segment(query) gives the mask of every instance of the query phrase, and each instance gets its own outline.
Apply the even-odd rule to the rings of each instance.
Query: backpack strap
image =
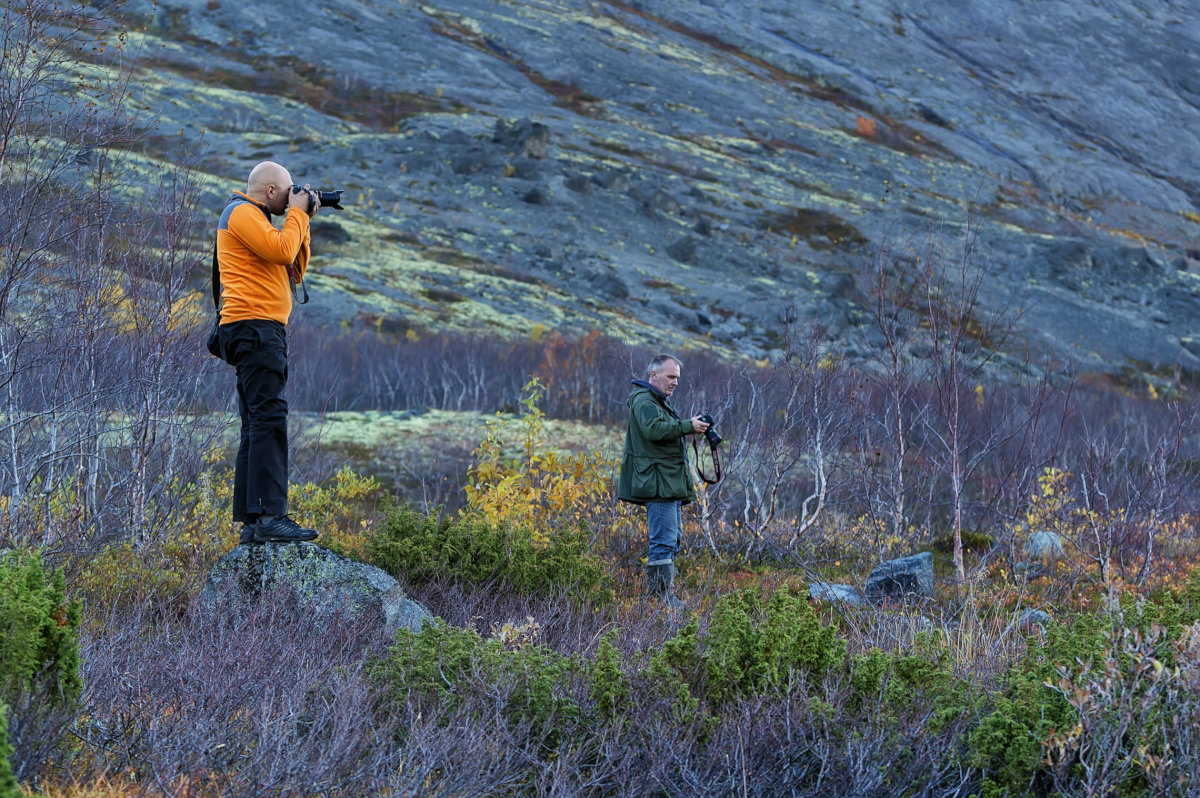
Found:
[[[214,240],[212,255],[212,295],[214,307],[219,317],[220,303],[220,276],[219,265],[217,255],[217,246]]]

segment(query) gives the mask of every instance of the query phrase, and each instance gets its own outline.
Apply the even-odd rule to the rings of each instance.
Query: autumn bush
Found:
[[[39,766],[62,740],[66,722],[73,714],[82,689],[77,635],[80,622],[80,604],[67,599],[64,578],[61,569],[47,576],[39,556],[10,551],[0,553],[0,718],[0,754],[0,793],[11,788],[14,779],[35,776]]]
[[[521,402],[522,414],[513,421],[499,415],[489,420],[483,440],[475,450],[465,489],[468,510],[495,524],[520,526],[532,531],[535,537],[544,540],[557,528],[590,525],[604,514],[602,508],[611,504],[611,475],[616,463],[601,450],[564,453],[544,433],[544,414],[539,405],[545,389],[536,378],[524,386]],[[519,449],[515,456],[506,451],[499,429],[505,425],[517,425]]]
[[[1078,614],[1067,623],[1049,625],[1009,670],[991,708],[972,735],[973,756],[982,773],[982,795],[1003,795],[1026,791],[1095,794],[1172,794],[1173,785],[1190,784],[1200,769],[1194,720],[1200,710],[1200,625],[1200,572],[1195,572],[1182,589],[1167,590],[1153,600],[1131,594],[1114,595],[1108,611]]]

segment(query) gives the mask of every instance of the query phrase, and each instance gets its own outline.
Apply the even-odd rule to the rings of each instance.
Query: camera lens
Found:
[[[343,209],[340,203],[343,190],[323,191],[318,191],[318,196],[321,203],[322,207],[327,207],[339,210]]]

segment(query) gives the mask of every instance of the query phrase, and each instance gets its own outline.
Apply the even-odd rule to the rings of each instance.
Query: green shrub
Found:
[[[546,543],[535,542],[530,530],[491,523],[479,516],[467,514],[453,518],[435,515],[422,515],[407,505],[389,511],[382,528],[369,542],[366,553],[368,562],[390,573],[420,583],[444,574],[469,584],[501,579],[525,595],[548,594],[569,589],[576,595],[584,595],[602,603],[611,599],[611,590],[600,560],[588,553],[586,536],[579,528],[554,529]]]
[[[611,630],[602,637],[597,649],[596,655],[588,670],[589,694],[599,716],[614,722],[628,706],[631,693],[630,683],[621,667],[622,657],[615,644],[617,637],[617,630]]]
[[[78,603],[65,601],[65,581],[61,570],[56,571],[48,581],[38,555],[16,552],[0,552],[0,798],[20,795],[10,761],[13,751],[8,739],[7,709],[14,701],[33,692],[44,706],[73,706],[83,688],[79,673],[78,632],[80,612]]]
[[[694,616],[686,626],[673,637],[667,640],[654,654],[647,669],[642,674],[650,691],[670,701],[673,717],[678,726],[687,726],[696,724],[702,729],[710,730],[715,727],[717,719],[709,715],[701,706],[699,695],[703,695],[702,683],[704,662],[702,656],[697,622]]]
[[[950,719],[961,721],[971,704],[971,692],[951,671],[947,650],[932,637],[920,638],[916,649],[898,656],[877,651],[851,659],[834,627],[823,625],[806,600],[795,592],[779,591],[767,598],[749,590],[720,598],[703,635],[695,617],[646,657],[635,658],[643,667],[631,674],[612,630],[601,638],[592,659],[563,655],[537,643],[537,622],[497,629],[490,638],[436,619],[417,632],[400,630],[386,658],[374,666],[374,673],[396,702],[415,702],[422,716],[460,723],[463,712],[482,726],[499,716],[515,733],[535,736],[547,756],[564,756],[566,746],[585,759],[599,755],[606,741],[657,733],[665,722],[701,748],[709,744],[724,721],[738,716],[745,702],[765,698],[776,704],[805,699],[816,726],[845,735],[848,745],[863,723],[899,740],[917,740],[944,733]],[[850,699],[843,687],[849,683],[858,698]],[[958,748],[945,754],[956,759],[963,753]]]
[[[7,706],[0,701],[0,798],[18,798],[23,795],[19,788],[12,770],[10,759],[14,752],[8,740]]]
[[[844,665],[845,645],[833,627],[822,625],[806,599],[793,592],[781,590],[774,593],[766,604],[757,592],[746,590],[724,596],[716,603],[707,636],[701,641],[694,621],[684,628],[654,655],[652,667],[661,677],[671,675],[690,684],[694,695],[703,697],[716,704],[772,690],[784,691],[794,678],[803,675],[815,683]]]
[[[983,795],[1023,794],[1032,785],[1049,788],[1043,768],[1043,744],[1054,730],[1073,727],[1076,720],[1074,710],[1061,694],[1048,685],[1057,675],[1057,664],[1076,662],[1096,664],[1102,660],[1106,637],[1104,631],[1109,619],[1091,615],[1079,615],[1071,625],[1050,624],[1041,643],[1028,645],[1021,661],[1009,671],[1004,688],[995,699],[994,707],[972,734],[971,746],[974,763],[984,771]]]
[[[60,569],[48,580],[37,555],[9,552],[0,555],[0,700],[8,700],[31,689],[45,690],[46,700],[69,705],[77,699],[82,687],[80,676],[77,634],[80,620],[80,609],[77,602],[65,602],[65,579]]]
[[[703,656],[706,665],[707,693],[710,700],[721,701],[771,690],[784,690],[793,677],[803,675],[818,683],[830,672],[841,667],[845,656],[845,645],[833,627],[822,626],[806,599],[795,593],[780,591],[773,594],[765,608],[759,595],[751,591],[742,591],[721,598],[714,610]]]
[[[949,650],[937,634],[922,633],[915,637],[913,651],[905,653],[888,653],[877,649],[852,657],[848,663],[851,689],[850,702],[854,708],[870,707],[873,712],[891,714],[921,708],[932,712],[929,725],[931,731],[938,731],[976,706],[978,694],[968,683],[954,674]]]
[[[707,634],[701,636],[695,618],[656,651],[643,675],[650,689],[669,701],[679,724],[694,724],[703,737],[704,730],[714,728],[719,720],[712,713],[721,713],[731,704],[750,697],[789,693],[800,680],[807,682],[810,708],[813,713],[831,715],[845,710],[842,722],[851,725],[864,712],[876,720],[903,722],[904,717],[927,716],[924,727],[931,733],[938,733],[976,708],[979,692],[954,674],[948,649],[933,635],[919,635],[913,651],[893,655],[877,650],[850,658],[835,627],[823,625],[804,596],[794,592],[778,590],[767,600],[749,589],[722,597],[713,609]],[[838,692],[826,692],[827,685],[849,683],[850,689],[843,704]]]
[[[1112,761],[1165,758],[1168,746],[1148,719],[1171,716],[1157,677],[1146,678],[1147,662],[1170,673],[1177,659],[1176,643],[1184,632],[1200,618],[1200,573],[1195,573],[1180,591],[1167,590],[1151,601],[1130,594],[1122,597],[1119,605],[1099,614],[1078,616],[1069,624],[1051,624],[1041,641],[1031,642],[1022,659],[1011,668],[989,714],[984,717],[970,739],[974,764],[984,770],[983,796],[1025,793],[1026,789],[1049,790],[1056,774],[1060,780],[1082,767],[1077,759],[1073,768],[1071,757],[1078,754],[1072,731],[1087,726],[1091,728],[1129,727],[1129,731],[1119,735],[1121,749],[1110,752]],[[1108,715],[1123,708],[1107,706],[1110,699],[1090,700],[1101,683],[1105,692],[1126,697],[1142,714],[1112,717]],[[1073,701],[1096,710],[1083,719]],[[1055,774],[1050,773],[1050,760],[1055,762]]]
[[[394,699],[428,701],[429,711],[448,713],[458,709],[476,685],[490,691],[501,684],[508,693],[503,709],[506,720],[514,725],[527,722],[553,746],[567,728],[574,726],[580,717],[580,708],[564,690],[577,674],[585,671],[579,662],[540,645],[524,644],[511,647],[503,640],[494,638],[484,639],[474,630],[455,627],[440,619],[423,625],[421,631],[400,630],[386,660],[376,666],[375,675],[386,684]]]

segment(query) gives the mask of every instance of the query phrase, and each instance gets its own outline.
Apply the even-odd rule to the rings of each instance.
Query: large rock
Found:
[[[330,619],[351,618],[380,624],[389,636],[402,627],[416,631],[431,614],[423,606],[407,597],[397,581],[379,568],[349,559],[320,546],[309,543],[268,545],[239,545],[221,559],[210,572],[201,597],[202,605],[207,609],[216,609],[222,597],[233,595],[254,598],[265,592],[281,588],[290,590],[307,603],[312,613]]]
[[[821,582],[815,582],[809,584],[809,592],[810,598],[831,603],[842,603],[854,606],[864,603],[862,597],[854,587],[845,584]]]
[[[1043,560],[1054,559],[1063,555],[1063,544],[1059,535],[1049,531],[1034,531],[1027,539],[1025,545],[1025,552],[1032,560]]]
[[[1052,621],[1051,616],[1043,610],[1037,609],[1026,609],[1019,618],[1018,625],[1021,630],[1027,632],[1039,631],[1044,632],[1046,628]]]
[[[510,126],[503,119],[497,120],[491,141],[512,149],[524,157],[536,159],[546,159],[548,155],[548,146],[550,139],[549,129],[546,125],[524,118]]]
[[[923,552],[912,556],[884,562],[876,566],[868,576],[864,586],[864,592],[869,600],[878,600],[892,598],[925,598],[932,597],[934,593],[934,573],[932,552]]]

